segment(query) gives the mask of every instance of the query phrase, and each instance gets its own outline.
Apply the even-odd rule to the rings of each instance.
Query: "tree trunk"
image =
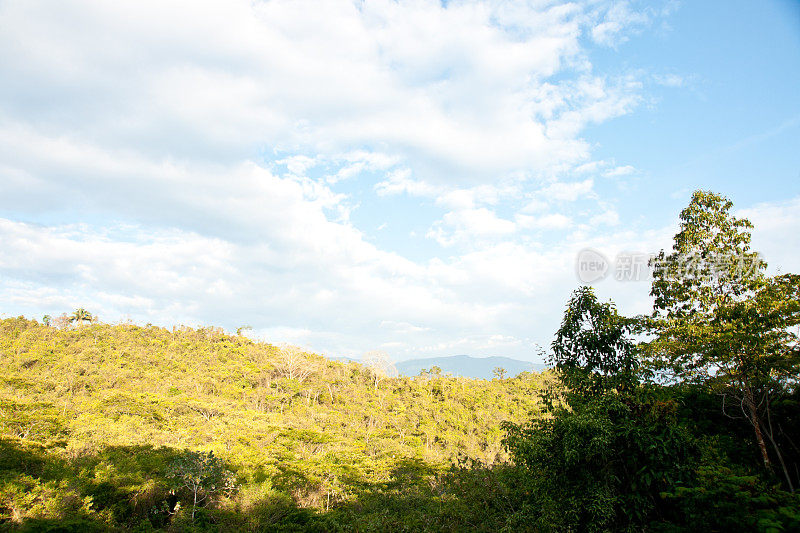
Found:
[[[761,429],[761,421],[757,411],[757,408],[751,394],[747,393],[745,397],[745,401],[750,414],[749,418],[754,429],[756,440],[765,466],[767,470],[772,471],[772,465],[768,453],[767,447]]]

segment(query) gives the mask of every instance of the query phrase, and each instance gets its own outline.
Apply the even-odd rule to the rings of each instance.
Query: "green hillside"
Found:
[[[212,451],[234,475],[236,490],[210,496],[202,517],[225,529],[256,528],[280,522],[297,507],[320,511],[357,505],[362,515],[371,498],[377,506],[382,493],[390,494],[401,481],[406,495],[420,489],[428,497],[441,488],[449,468],[465,457],[491,465],[508,458],[501,445],[501,421],[526,421],[539,413],[539,392],[549,377],[529,373],[513,379],[487,381],[429,375],[375,380],[374,373],[358,364],[335,362],[313,354],[284,354],[279,348],[211,328],[200,329],[94,324],[57,328],[18,318],[0,321],[0,427],[4,459],[0,500],[0,523],[17,524],[38,520],[84,519],[104,527],[161,527],[187,519],[181,513],[173,514],[176,497],[166,476],[171,463],[187,451]]]

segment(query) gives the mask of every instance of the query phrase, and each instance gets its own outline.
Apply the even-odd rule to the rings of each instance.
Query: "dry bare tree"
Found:
[[[392,377],[396,375],[397,371],[395,366],[391,360],[387,352],[378,350],[372,350],[364,353],[361,360],[362,364],[370,370],[373,377],[375,390],[381,381],[387,377]]]
[[[278,346],[278,357],[277,370],[285,377],[291,379],[295,379],[302,383],[315,369],[315,364],[308,354],[299,347],[287,344],[282,344]]]

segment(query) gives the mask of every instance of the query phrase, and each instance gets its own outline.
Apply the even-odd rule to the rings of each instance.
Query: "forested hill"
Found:
[[[548,376],[527,373],[513,379],[486,381],[430,375],[412,378],[386,378],[356,363],[335,362],[316,355],[222,334],[221,330],[94,324],[55,328],[22,318],[0,320],[0,484],[0,524],[42,520],[79,519],[104,526],[131,527],[142,522],[158,527],[190,519],[175,510],[175,492],[166,477],[171,464],[194,451],[213,452],[235,476],[236,491],[215,500],[202,515],[229,530],[248,529],[249,525],[279,523],[285,514],[306,509],[348,509],[358,503],[360,520],[371,520],[370,501],[380,513],[392,483],[402,479],[406,496],[418,485],[430,497],[430,481],[462,456],[491,464],[506,457],[501,444],[501,421],[525,422],[539,412],[539,392]]]

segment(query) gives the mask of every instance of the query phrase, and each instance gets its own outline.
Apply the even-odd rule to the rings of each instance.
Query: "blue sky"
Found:
[[[47,2],[6,0],[0,12],[0,313],[37,317],[85,306],[108,322],[129,318],[140,323],[253,326],[252,335],[273,342],[291,342],[325,354],[357,357],[366,350],[383,349],[396,359],[460,354],[508,356],[538,361],[537,347],[549,344],[569,293],[578,283],[574,267],[578,251],[591,246],[610,257],[623,252],[651,253],[670,245],[678,214],[695,188],[725,193],[756,225],[754,240],[774,271],[800,271],[800,4],[789,0],[693,2],[532,1],[528,2],[338,1]],[[604,279],[596,287],[628,313],[646,312],[649,283]]]

